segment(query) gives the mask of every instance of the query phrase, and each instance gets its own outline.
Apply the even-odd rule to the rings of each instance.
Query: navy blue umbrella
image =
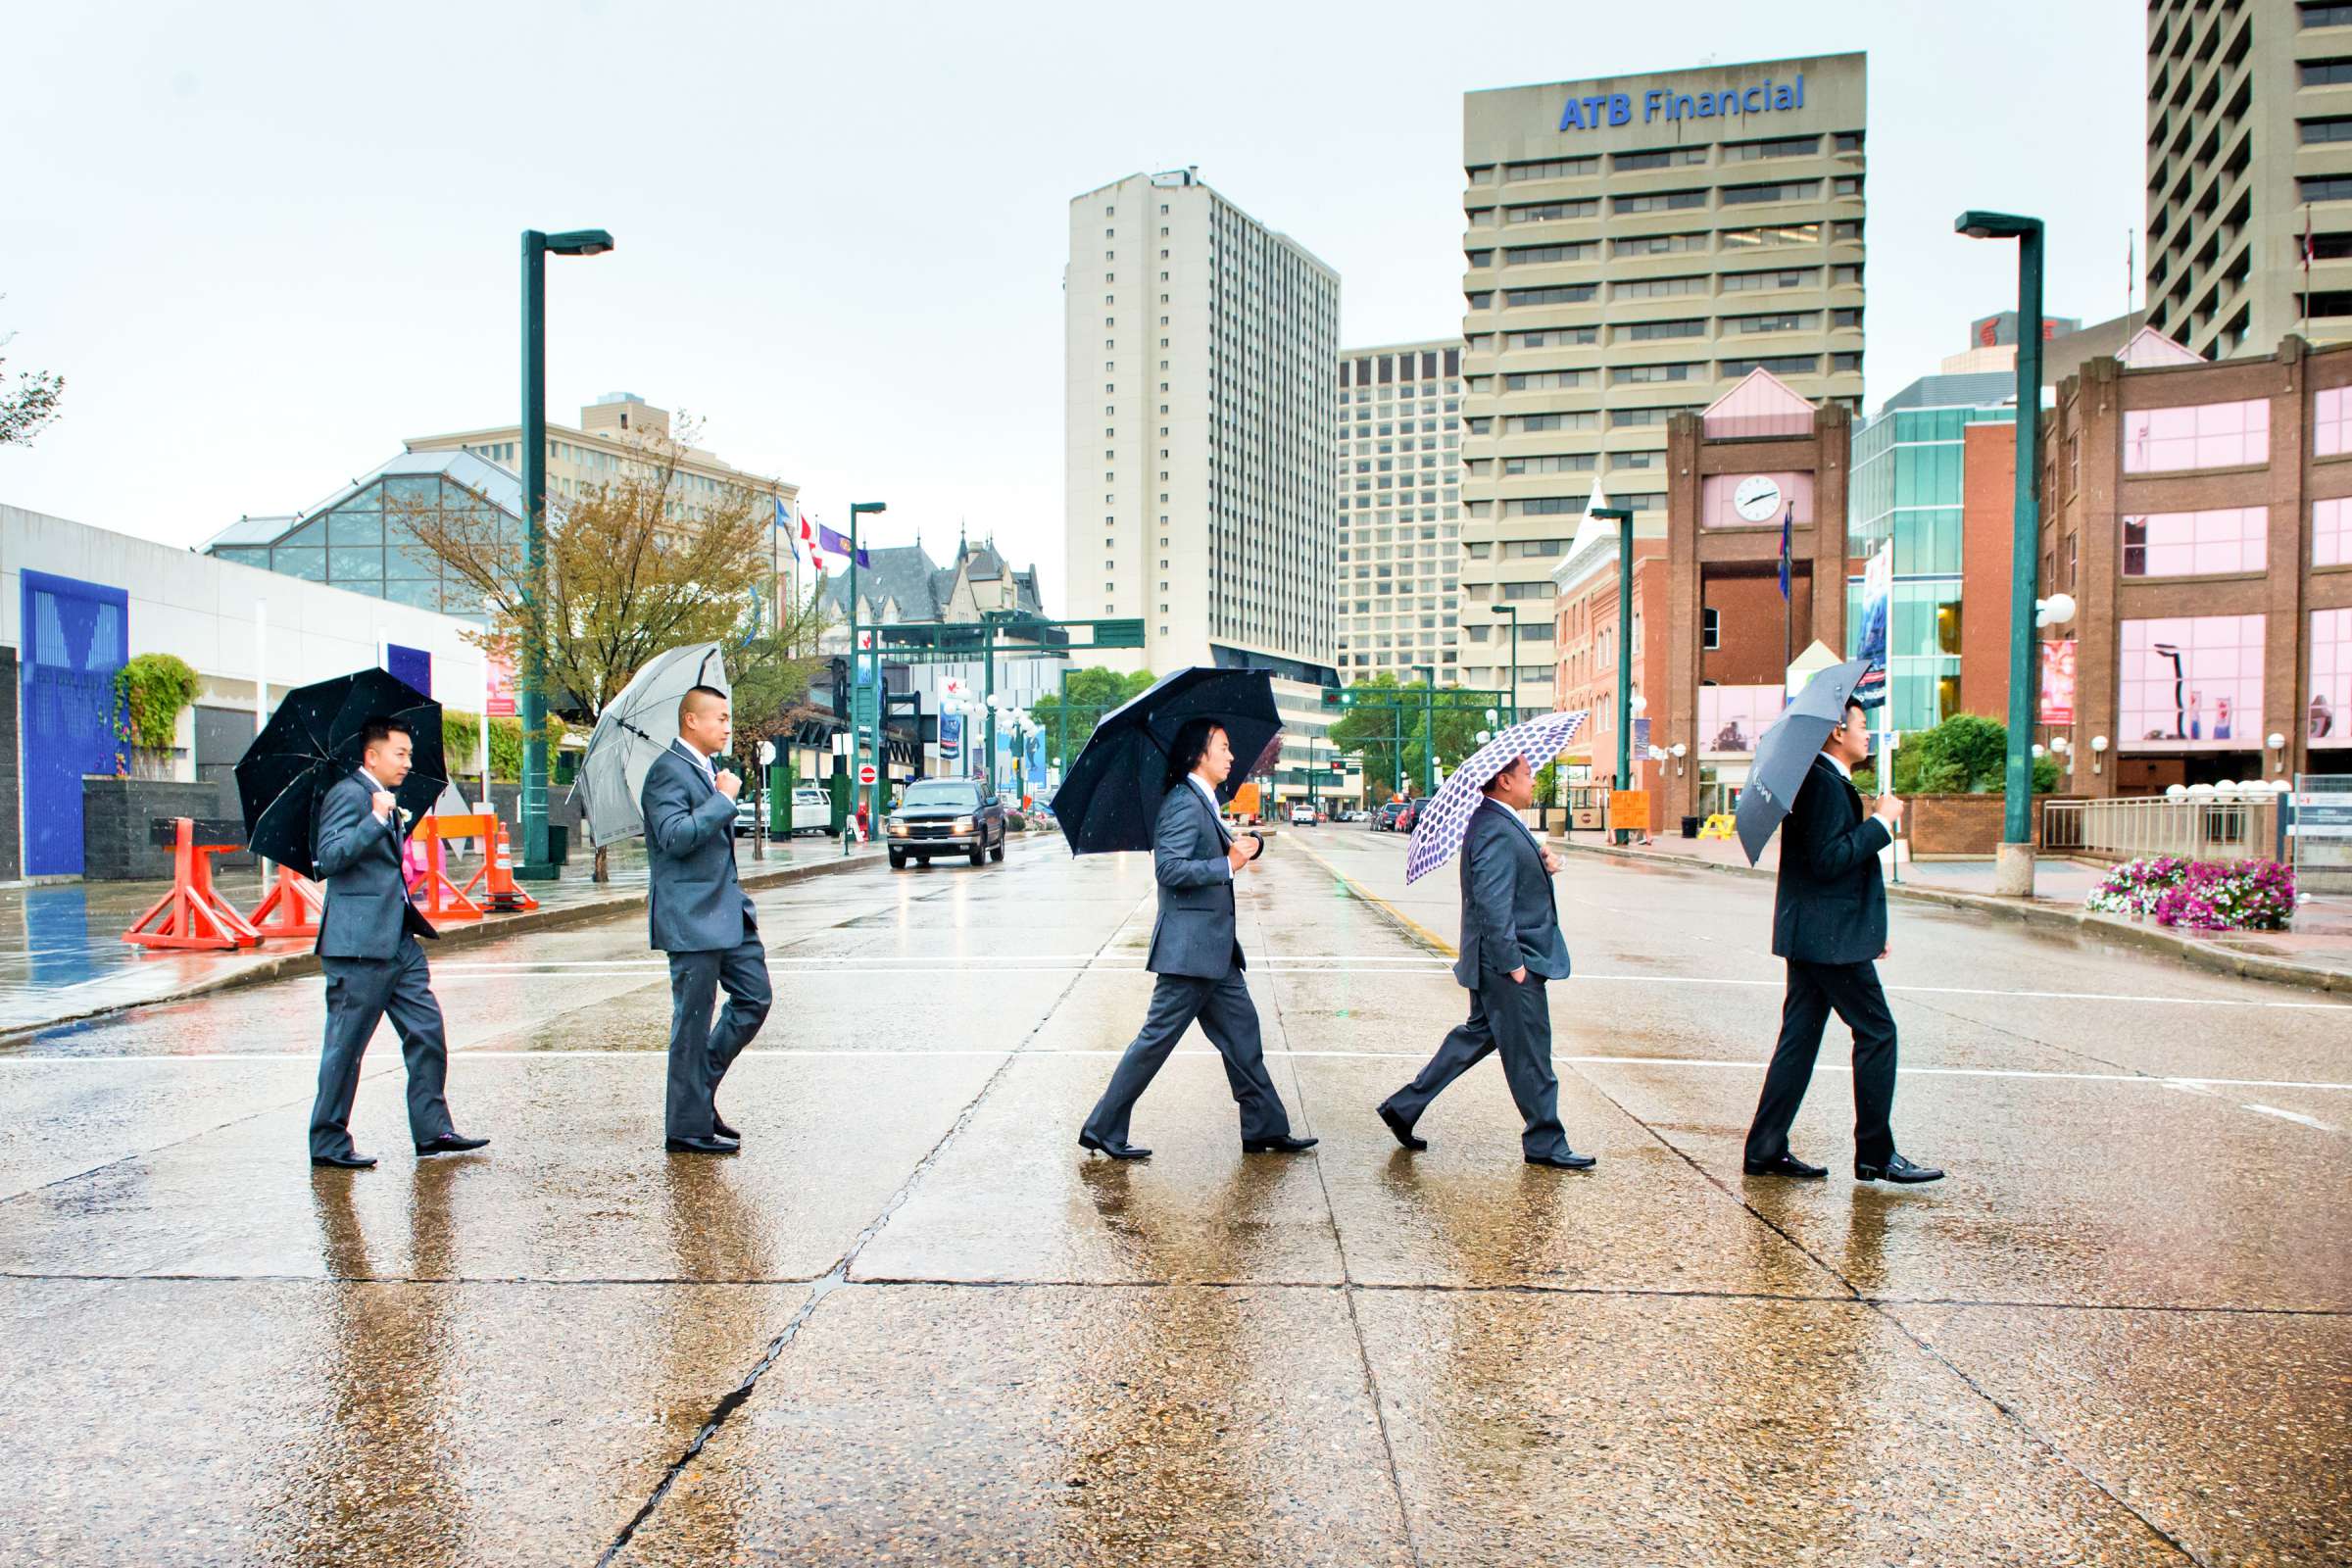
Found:
[[[1209,718],[1225,729],[1237,762],[1218,794],[1227,803],[1278,749],[1282,722],[1273,698],[1270,673],[1262,670],[1193,667],[1172,673],[1102,719],[1054,799],[1054,812],[1074,854],[1150,851],[1177,733],[1193,718]]]
[[[1735,813],[1738,836],[1752,865],[1757,861],[1766,844],[1792,808],[1794,799],[1831,730],[1843,720],[1846,703],[1873,664],[1869,660],[1855,660],[1823,670],[1815,675],[1757,742],[1747,781],[1740,792]]]
[[[414,744],[412,772],[394,793],[401,808],[415,816],[430,809],[447,785],[441,707],[383,669],[370,668],[289,691],[234,769],[249,845],[256,854],[314,877],[313,833],[318,800],[335,782],[359,768],[365,752],[364,731],[370,719],[398,719],[411,730]]]

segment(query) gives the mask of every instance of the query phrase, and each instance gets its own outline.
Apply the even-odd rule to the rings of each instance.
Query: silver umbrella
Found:
[[[600,849],[619,840],[643,835],[640,797],[652,761],[678,737],[677,709],[681,699],[693,686],[702,685],[732,694],[719,643],[708,642],[668,650],[648,662],[601,714],[582,757],[572,796],[581,804],[590,846]]]

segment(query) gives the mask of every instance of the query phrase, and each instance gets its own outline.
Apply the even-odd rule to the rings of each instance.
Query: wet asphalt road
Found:
[[[663,1156],[658,1136],[667,985],[637,919],[504,942],[439,963],[459,1126],[495,1138],[486,1156],[416,1163],[407,1152],[397,1051],[380,1035],[354,1127],[377,1171],[313,1174],[303,1141],[322,1003],[316,977],[71,1027],[0,1051],[0,1561],[63,1563],[2264,1563],[2352,1562],[2352,1013],[2340,1004],[1904,906],[1887,973],[1903,1037],[1897,1138],[1954,1179],[1912,1192],[1851,1182],[1849,1086],[1837,1025],[1794,1145],[1835,1174],[1802,1187],[1741,1177],[1739,1145],[1779,1015],[1765,884],[1577,857],[1558,885],[1579,979],[1552,989],[1566,1125],[1599,1169],[1573,1177],[1525,1167],[1499,1068],[1483,1063],[1422,1124],[1434,1148],[1406,1156],[1370,1112],[1463,1012],[1464,996],[1402,921],[1453,932],[1452,875],[1407,893],[1399,840],[1330,826],[1292,834],[1245,888],[1242,931],[1275,1078],[1314,1155],[1244,1158],[1220,1066],[1196,1034],[1139,1107],[1148,1166],[1086,1159],[1073,1134],[1144,1009],[1152,881],[1138,857],[1077,862],[1041,838],[991,869],[863,870],[760,896],[779,1004],[720,1097],[747,1149],[720,1163]]]

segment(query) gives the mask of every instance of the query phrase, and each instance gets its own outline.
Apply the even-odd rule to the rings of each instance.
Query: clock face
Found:
[[[1734,495],[1735,507],[1740,516],[1747,521],[1758,522],[1775,519],[1782,511],[1783,493],[1776,481],[1764,475],[1752,475],[1739,482]]]

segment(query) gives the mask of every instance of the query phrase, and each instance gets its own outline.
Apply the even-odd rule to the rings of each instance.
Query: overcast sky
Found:
[[[0,501],[171,543],[197,544],[239,515],[303,509],[398,452],[402,438],[517,419],[518,231],[604,225],[618,243],[605,258],[551,262],[550,416],[620,388],[706,419],[704,443],[740,467],[799,480],[808,504],[838,524],[851,498],[888,501],[875,537],[951,551],[959,520],[1044,570],[1049,605],[1060,603],[1062,277],[1068,198],[1131,172],[1198,164],[1204,181],[1339,269],[1347,344],[1434,336],[1460,329],[1460,94],[1467,89],[1860,49],[1869,52],[1868,405],[1963,348],[1968,319],[2014,304],[2014,248],[1955,238],[1950,219],[1967,205],[2041,214],[2051,224],[2050,312],[2099,320],[2125,309],[2127,237],[2141,220],[2144,13],[2129,0],[1973,0],[1969,5],[1759,4],[1034,7],[555,3],[355,5],[215,3],[13,7],[0,52],[0,140],[11,148],[0,217],[0,323],[11,370],[55,369],[70,378],[63,418],[29,449],[0,448]]]

